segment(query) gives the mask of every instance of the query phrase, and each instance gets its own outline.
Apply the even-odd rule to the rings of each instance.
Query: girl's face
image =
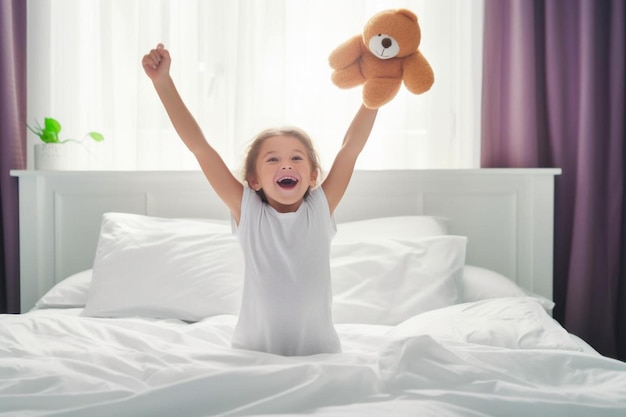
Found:
[[[265,140],[261,145],[256,163],[256,177],[249,179],[249,185],[256,191],[262,189],[270,205],[280,212],[291,212],[298,209],[307,190],[311,187],[315,186],[317,178],[317,170],[313,169],[312,164],[308,156],[307,149],[301,141],[291,136],[274,136]]]

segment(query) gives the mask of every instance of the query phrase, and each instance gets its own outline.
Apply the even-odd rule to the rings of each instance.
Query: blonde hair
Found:
[[[300,141],[304,146],[312,166],[313,171],[317,171],[319,179],[321,172],[321,167],[318,155],[314,147],[311,139],[306,132],[296,127],[282,127],[280,128],[269,128],[259,133],[248,146],[243,168],[243,179],[249,183],[251,178],[257,176],[256,167],[256,163],[259,156],[260,149],[264,141],[270,138],[278,136],[287,136],[292,137]],[[260,196],[265,200],[261,190]]]

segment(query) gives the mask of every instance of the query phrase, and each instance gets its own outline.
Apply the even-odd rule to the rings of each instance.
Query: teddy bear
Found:
[[[379,12],[369,19],[360,35],[356,35],[337,47],[329,56],[330,67],[334,70],[331,77],[333,83],[339,87],[349,89],[363,84],[363,103],[367,108],[376,109],[391,101],[397,94],[403,81],[408,90],[416,95],[428,91],[434,82],[434,73],[429,63],[418,49],[421,39],[421,31],[416,14],[407,9],[393,9]]]

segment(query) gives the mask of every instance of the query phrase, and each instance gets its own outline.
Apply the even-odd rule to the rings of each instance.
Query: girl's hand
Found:
[[[156,48],[151,50],[148,54],[144,55],[142,61],[142,65],[146,73],[151,80],[156,81],[169,75],[169,71],[171,62],[171,58],[168,51],[165,49],[163,44],[159,43]]]

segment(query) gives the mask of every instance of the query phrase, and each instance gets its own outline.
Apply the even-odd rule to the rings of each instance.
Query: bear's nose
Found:
[[[392,43],[391,39],[387,38],[384,38],[381,43],[384,48],[389,48],[392,44]]]

